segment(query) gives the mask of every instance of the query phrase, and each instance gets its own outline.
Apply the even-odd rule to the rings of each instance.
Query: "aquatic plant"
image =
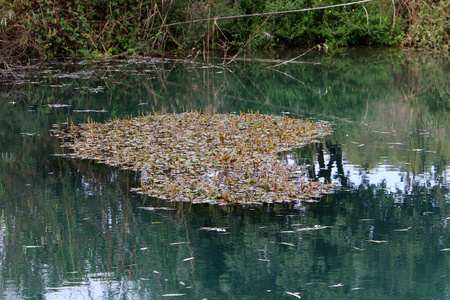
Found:
[[[277,153],[302,146],[330,133],[330,126],[324,123],[301,120],[285,116],[266,115],[257,113],[225,114],[210,114],[195,112],[188,112],[179,114],[151,114],[131,119],[115,120],[105,123],[90,122],[77,126],[73,125],[63,132],[58,132],[59,136],[65,140],[63,145],[74,151],[67,156],[78,158],[95,160],[101,163],[141,172],[141,187],[135,191],[168,200],[219,203],[232,203],[293,202],[317,197],[324,192],[330,192],[332,186],[308,180],[303,167],[298,165],[289,165],[277,159]]]

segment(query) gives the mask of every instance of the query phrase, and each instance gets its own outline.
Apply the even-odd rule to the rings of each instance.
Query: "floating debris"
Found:
[[[210,227],[203,227],[199,229],[201,230],[210,231],[225,232],[226,232],[226,228]]]
[[[153,207],[138,207],[138,209],[141,209],[150,211],[154,211],[156,209]]]
[[[408,228],[400,229],[396,229],[393,231],[399,232],[403,232],[407,231],[413,227],[406,227]]]
[[[291,243],[284,242],[280,242],[277,244],[282,245],[290,246],[294,247],[295,245]]]
[[[293,292],[295,293],[286,291],[286,294],[294,296],[299,299],[301,299],[300,293],[298,292]]]
[[[105,113],[109,111],[105,110],[75,110],[72,112],[83,113]]]
[[[172,210],[176,210],[175,208],[163,207],[138,207],[138,209],[149,210],[147,211],[163,210],[169,211]]]
[[[190,261],[194,259],[194,257],[191,257],[183,259],[184,262]]]
[[[105,88],[104,86],[99,86],[95,88],[85,88],[92,93],[94,93],[103,92]]]
[[[86,275],[90,278],[97,279],[111,279],[115,278],[115,274],[112,272],[97,272],[99,273],[94,273]]]
[[[318,225],[314,225],[314,227],[306,228],[299,228],[295,230],[298,231],[304,231],[319,230],[329,228],[331,228],[331,226],[324,226]]]
[[[71,107],[71,105],[65,104],[47,104],[46,106],[54,108],[60,108]]]
[[[332,285],[328,286],[331,288],[342,287],[345,285],[341,283],[337,283],[339,284]]]
[[[277,153],[300,147],[330,133],[330,126],[324,123],[300,120],[285,116],[264,115],[257,113],[225,114],[204,114],[197,112],[176,114],[157,114],[142,116],[133,119],[117,120],[106,123],[91,122],[77,126],[70,126],[67,132],[56,131],[56,134],[67,142],[63,145],[74,151],[68,157],[96,160],[101,163],[141,172],[141,187],[134,191],[170,201],[189,201],[195,203],[216,203],[220,204],[247,203],[277,203],[306,201],[332,191],[333,185],[323,184],[318,181],[310,181],[300,166],[287,164],[277,159]]]
[[[175,208],[167,207],[155,207],[156,210],[173,211],[178,209]]]

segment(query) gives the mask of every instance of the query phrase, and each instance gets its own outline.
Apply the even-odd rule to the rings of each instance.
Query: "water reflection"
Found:
[[[342,150],[342,146],[338,144],[333,144],[330,138],[324,138],[325,142],[321,142],[305,146],[301,149],[290,153],[286,153],[283,157],[287,163],[307,165],[308,174],[310,179],[335,184],[341,191],[351,191],[363,186],[373,185],[380,188],[383,188],[386,192],[398,195],[396,199],[396,203],[402,203],[405,196],[413,194],[414,189],[421,188],[429,191],[437,189],[441,190],[441,194],[435,200],[437,206],[449,200],[450,196],[448,188],[449,167],[438,163],[437,165],[425,166],[416,173],[411,166],[416,156],[410,156],[406,162],[398,161],[395,164],[386,157],[382,157],[378,163],[369,169],[368,164],[356,165],[343,156]],[[358,147],[365,146],[360,144]]]
[[[147,59],[96,64],[94,68],[86,64],[67,61],[0,84],[0,296],[5,299],[117,299],[160,299],[178,294],[181,299],[273,299],[289,297],[298,292],[302,299],[444,299],[449,297],[448,272],[450,266],[449,203],[449,143],[448,62],[438,58],[386,52],[310,57],[311,61],[320,61],[322,65],[300,64],[283,66],[282,73],[267,69],[260,63],[240,63],[226,68],[197,64],[183,64]],[[302,203],[295,208],[290,205],[227,207],[170,203],[130,193],[129,189],[139,184],[139,175],[87,161],[68,160],[51,154],[62,152],[57,141],[48,134],[49,130],[68,122],[84,122],[89,118],[99,121],[130,116],[150,110],[175,112],[200,108],[208,112],[256,111],[321,119],[334,122],[334,135],[303,148],[279,156],[289,163],[309,164],[310,178],[336,183],[342,191],[322,197],[318,203]]]

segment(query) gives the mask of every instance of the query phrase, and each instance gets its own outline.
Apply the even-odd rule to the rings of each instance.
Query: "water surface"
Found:
[[[298,294],[303,299],[444,299],[450,297],[450,228],[449,158],[450,62],[430,55],[392,51],[349,51],[338,54],[315,53],[301,58],[309,63],[289,64],[268,70],[272,63],[238,61],[226,66],[178,62],[147,58],[117,61],[89,62],[64,61],[42,66],[31,73],[0,79],[0,299],[164,299],[169,296],[182,299],[296,299]],[[139,184],[139,175],[87,161],[69,160],[56,155],[64,151],[49,131],[71,122],[77,124],[92,119],[98,121],[135,116],[147,112],[181,112],[187,110],[227,113],[251,110],[333,122],[334,134],[305,147],[278,156],[287,163],[307,164],[310,178],[337,184],[337,193],[325,195],[317,202],[294,205],[273,205],[228,207],[169,203],[128,191]]]

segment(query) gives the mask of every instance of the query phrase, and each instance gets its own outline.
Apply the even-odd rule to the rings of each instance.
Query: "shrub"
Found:
[[[163,54],[170,50],[192,52],[218,50],[226,52],[231,48],[260,49],[278,46],[327,43],[329,47],[368,45],[396,45],[401,44],[449,53],[450,23],[449,15],[450,3],[446,0],[402,0],[398,2],[391,0],[376,0],[362,4],[302,12],[217,20],[217,17],[285,11],[349,3],[348,0],[173,0],[74,0],[70,2],[61,0],[13,0],[0,2],[0,56],[73,56],[82,55],[107,56],[119,54],[136,55]]]
[[[406,46],[411,46],[421,48],[430,51],[436,51],[449,54],[450,48],[450,2],[447,0],[435,0],[431,1],[415,0],[404,0],[402,3],[402,10],[405,15],[405,17],[408,21],[406,35],[403,44]]]

